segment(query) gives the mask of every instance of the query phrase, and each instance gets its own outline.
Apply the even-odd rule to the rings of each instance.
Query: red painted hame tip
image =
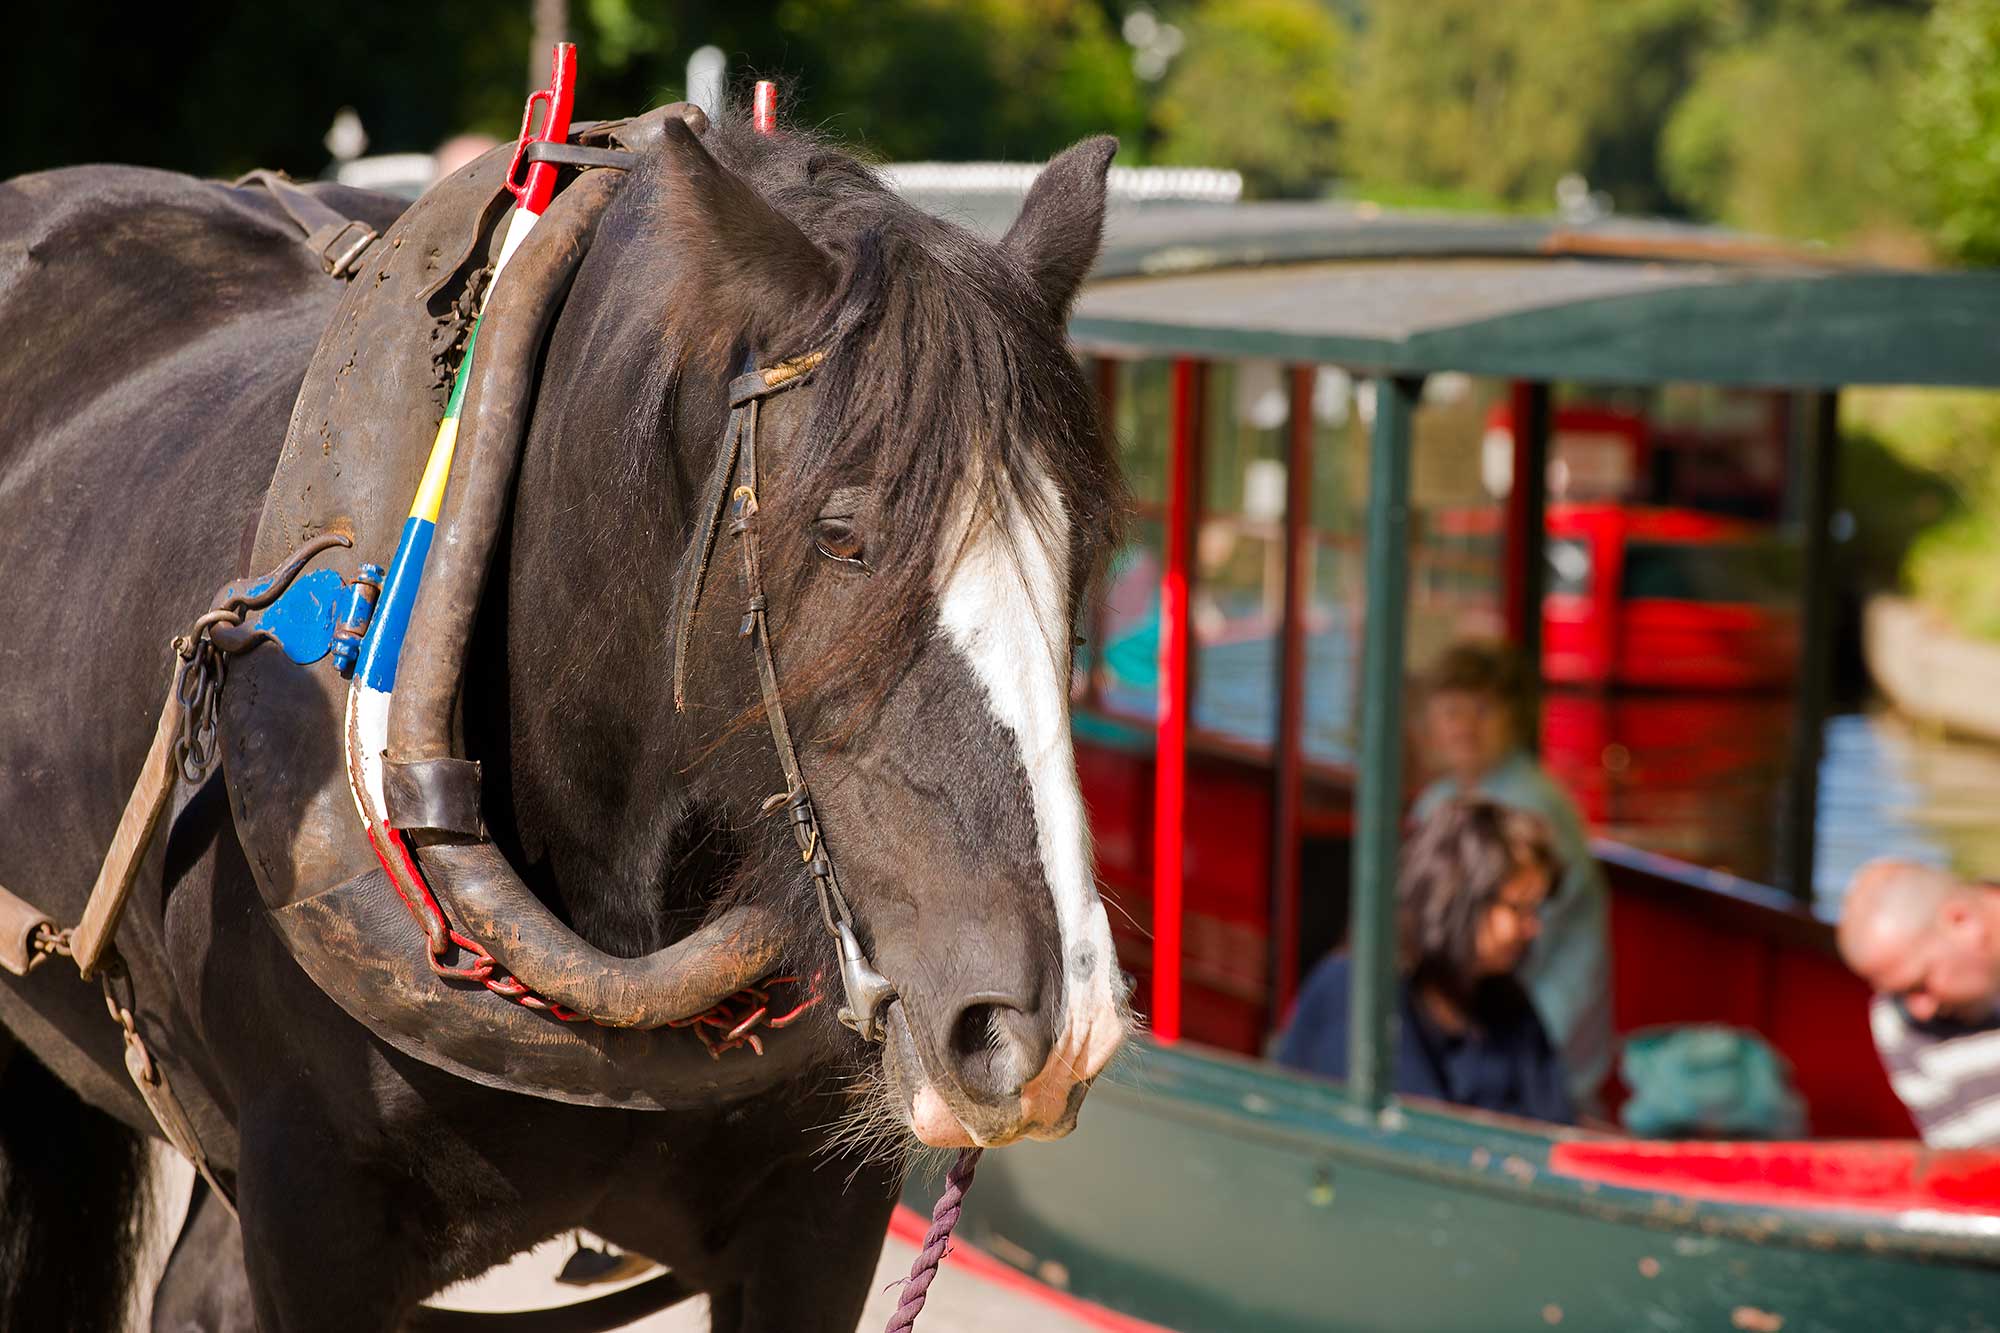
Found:
[[[570,124],[577,64],[576,46],[566,42],[553,46],[550,87],[531,93],[524,108],[523,121],[507,176],[506,188],[513,192],[521,209],[537,215],[546,208],[553,194],[557,175],[556,168],[550,163],[536,163],[520,178],[521,160],[530,141],[561,143],[566,139]],[[536,104],[544,108],[540,128],[534,128]]]
[[[753,126],[759,134],[774,135],[776,127],[776,82],[761,79],[755,86],[753,108]]]

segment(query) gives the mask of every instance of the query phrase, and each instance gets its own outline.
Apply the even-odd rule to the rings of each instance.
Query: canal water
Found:
[[[1828,719],[1822,768],[1815,906],[1823,915],[1833,916],[1851,873],[1871,857],[1894,855],[1948,868],[1968,878],[2000,880],[2000,746],[1948,737],[1879,705]]]

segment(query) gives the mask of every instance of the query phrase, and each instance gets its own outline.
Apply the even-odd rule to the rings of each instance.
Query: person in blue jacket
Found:
[[[1460,799],[1443,804],[1417,829],[1402,858],[1397,889],[1398,974],[1395,1091],[1555,1123],[1575,1123],[1575,1113],[1562,1062],[1517,974],[1540,930],[1540,913],[1560,870],[1546,823],[1536,815],[1489,801]],[[1350,968],[1346,955],[1324,959],[1308,978],[1277,1054],[1284,1065],[1340,1080],[1348,1074]]]

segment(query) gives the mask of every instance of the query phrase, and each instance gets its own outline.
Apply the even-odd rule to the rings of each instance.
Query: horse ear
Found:
[[[1107,170],[1119,146],[1116,137],[1105,135],[1083,140],[1050,161],[1036,179],[1018,216],[1002,242],[1002,248],[1026,270],[1055,318],[1064,319],[1084,278],[1096,259],[1102,238]]]
[[[820,308],[835,288],[834,262],[795,225],[769,205],[754,187],[716,160],[685,121],[669,117],[663,125],[661,138],[665,164],[666,227],[685,258],[686,284],[699,290],[682,294],[705,309],[742,313],[754,339],[777,338]],[[717,330],[731,321],[716,319]]]

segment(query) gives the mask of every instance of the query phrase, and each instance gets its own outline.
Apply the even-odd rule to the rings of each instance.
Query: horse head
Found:
[[[872,1112],[935,1146],[1061,1136],[1128,1026],[1107,921],[1097,893],[1070,740],[1068,706],[1075,621],[1123,504],[1092,390],[1065,345],[1065,317],[1101,238],[1110,139],[1086,140],[1050,163],[997,245],[911,207],[850,158],[802,138],[759,136],[733,122],[697,132],[673,118],[605,214],[552,336],[515,502],[505,613],[513,859],[583,936],[613,954],[656,950],[703,920],[748,907],[787,924],[779,948],[790,966],[837,996],[841,965],[809,872],[815,849],[831,857],[859,945],[889,986]],[[739,575],[738,533],[704,536],[704,512],[720,497],[731,383],[748,364],[808,373],[758,406],[753,514],[759,586]],[[759,595],[775,676],[819,830],[803,857],[781,800],[787,791],[745,605]],[[819,1029],[832,1054],[867,1050],[827,1021]],[[683,621],[685,688],[671,689],[677,622]]]

